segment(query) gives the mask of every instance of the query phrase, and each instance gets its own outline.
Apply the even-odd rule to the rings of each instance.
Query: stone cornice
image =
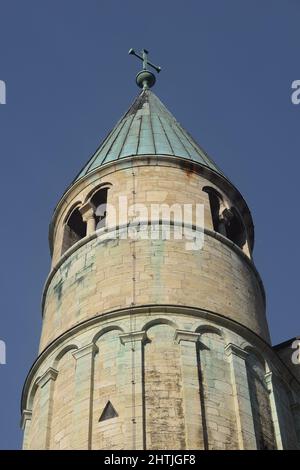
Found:
[[[184,330],[177,330],[175,331],[174,340],[178,343],[180,343],[182,341],[186,341],[195,343],[198,342],[201,335],[198,333],[190,331]]]
[[[91,343],[87,345],[86,345],[72,353],[72,354],[76,361],[83,357],[88,355],[92,357],[98,352],[98,348],[96,344],[95,343]]]
[[[45,283],[42,296],[42,303],[41,307],[43,316],[44,307],[46,298],[47,291],[53,277],[66,260],[76,251],[82,246],[97,238],[99,244],[104,243],[109,239],[109,234],[115,234],[115,232],[126,228],[128,224],[109,228],[102,228],[87,236],[80,240],[67,250],[60,259],[57,264],[53,267],[48,276]],[[266,298],[264,286],[261,278],[252,260],[236,245],[230,240],[224,236],[212,230],[204,228],[204,234],[216,239],[233,250],[233,251],[245,261],[253,272],[257,280],[261,290],[264,302],[264,305],[266,302]],[[197,227],[193,225],[186,224],[186,227],[193,230],[197,230],[203,232],[203,227]],[[182,222],[179,224],[175,222],[160,220],[159,223],[164,224],[178,225],[182,226]],[[150,225],[151,221],[139,221],[140,225],[146,224]]]
[[[214,312],[187,306],[183,307],[174,305],[145,305],[143,306],[138,306],[106,312],[84,321],[76,325],[62,334],[49,344],[39,355],[29,371],[25,381],[22,393],[22,399],[21,410],[26,409],[27,394],[30,387],[31,382],[43,361],[62,343],[81,331],[104,321],[132,314],[133,309],[135,315],[141,315],[153,313],[158,313],[161,315],[171,313],[175,315],[190,315],[211,321],[235,332],[244,338],[251,344],[257,347],[261,354],[265,354],[267,358],[271,359],[273,364],[284,378],[287,383],[292,383],[300,390],[300,383],[280,357],[272,348],[273,347],[247,327],[233,320]]]
[[[32,417],[32,411],[26,409],[22,411],[21,422],[21,429],[24,430],[25,426],[27,420],[31,421]]]
[[[236,345],[232,343],[228,343],[225,347],[225,352],[228,356],[233,355],[235,355],[240,358],[244,360],[249,356],[249,353]]]
[[[119,335],[120,340],[123,345],[130,342],[130,343],[135,342],[146,342],[147,340],[147,335],[145,331],[133,331],[135,332],[124,333]]]
[[[43,387],[47,384],[50,380],[55,381],[57,377],[58,373],[59,372],[55,369],[51,367],[49,367],[45,373],[41,376],[37,382],[37,385],[42,388]]]

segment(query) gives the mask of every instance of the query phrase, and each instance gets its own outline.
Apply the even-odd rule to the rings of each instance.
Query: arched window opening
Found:
[[[95,208],[95,213],[96,229],[98,229],[104,227],[106,223],[107,212],[106,208],[107,204],[107,198],[108,188],[101,188],[93,195],[90,201]]]
[[[226,222],[226,229],[227,237],[234,243],[241,248],[245,245],[246,241],[246,233],[243,221],[238,213],[235,208],[231,208],[230,211],[227,211]]]
[[[210,205],[212,219],[214,231],[215,231],[222,234],[222,235],[226,236],[226,232],[225,225],[223,218],[221,216],[221,205],[223,205],[222,196],[213,188],[209,187],[205,187],[204,186],[203,191],[207,193],[209,197],[209,201]]]
[[[225,236],[242,249],[246,243],[247,240],[245,227],[242,219],[237,210],[233,207],[229,209],[225,207],[222,196],[214,188],[208,187],[204,187],[202,190],[208,194],[211,212],[214,231],[215,231]]]
[[[62,254],[74,244],[86,236],[86,222],[83,221],[81,214],[77,206],[73,211],[69,217],[65,225],[63,241]]]

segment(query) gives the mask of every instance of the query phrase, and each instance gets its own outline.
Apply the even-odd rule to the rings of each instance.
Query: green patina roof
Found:
[[[221,174],[220,170],[206,153],[177,121],[162,103],[149,89],[145,89],[139,95],[126,113],[107,136],[76,178],[74,182],[99,167],[110,162],[118,160],[126,157],[140,155],[158,155],[175,156],[190,160],[201,164]]]

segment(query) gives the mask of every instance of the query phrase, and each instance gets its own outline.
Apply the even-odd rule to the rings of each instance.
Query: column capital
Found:
[[[123,345],[124,345],[129,342],[140,341],[140,342],[144,342],[147,340],[147,336],[146,331],[133,331],[135,332],[124,333],[119,335],[120,340]]]
[[[38,386],[42,388],[43,387],[50,381],[55,381],[57,377],[58,373],[59,372],[55,369],[51,367],[49,367],[45,373],[38,379],[37,384]]]
[[[242,359],[246,360],[246,359],[248,356],[249,355],[247,351],[244,350],[238,346],[232,343],[228,343],[225,347],[224,349],[227,356],[233,355],[237,356]]]
[[[96,354],[98,352],[98,348],[95,343],[91,343],[84,346],[72,353],[72,354],[76,361],[81,358],[88,355],[92,356]]]
[[[178,343],[180,343],[182,341],[186,341],[195,343],[199,341],[201,335],[198,333],[186,330],[177,330],[175,331],[174,340]]]
[[[82,206],[79,209],[80,212],[84,221],[87,222],[89,219],[94,218],[95,208],[93,204],[89,201]]]
[[[32,411],[26,409],[22,411],[21,422],[21,427],[23,431],[25,429],[25,425],[27,420],[31,421],[32,417]]]

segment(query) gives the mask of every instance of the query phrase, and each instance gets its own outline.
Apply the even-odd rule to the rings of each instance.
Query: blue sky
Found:
[[[154,91],[183,125],[207,151],[241,191],[252,212],[256,230],[255,261],[264,281],[268,302],[268,316],[273,343],[277,343],[300,334],[299,306],[299,237],[298,196],[300,161],[300,105],[296,106],[291,103],[291,82],[300,78],[299,45],[300,4],[298,0],[153,0],[147,3],[134,0],[0,0],[0,79],[7,83],[7,105],[0,105],[1,209],[0,231],[2,252],[0,311],[0,338],[7,343],[7,365],[0,367],[0,449],[19,448],[21,444],[19,404],[22,386],[28,370],[36,356],[41,326],[41,291],[49,269],[48,228],[53,209],[65,189],[109,130],[126,110],[138,92],[133,79],[140,66],[137,60],[127,54],[129,48],[149,48],[151,60],[163,68]]]

